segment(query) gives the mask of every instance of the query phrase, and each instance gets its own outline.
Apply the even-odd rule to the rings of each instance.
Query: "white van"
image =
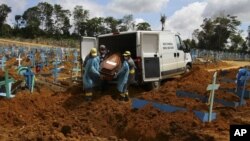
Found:
[[[122,53],[127,50],[131,52],[133,60],[135,61],[137,67],[136,72],[136,80],[141,83],[145,83],[149,82],[155,86],[156,88],[161,80],[181,74],[188,70],[192,67],[192,61],[191,56],[187,49],[185,45],[182,41],[179,35],[168,31],[136,31],[132,32],[124,32],[108,34],[100,35],[96,38],[88,37],[82,37],[81,46],[81,57],[83,61],[93,46],[97,48],[101,45],[105,45],[111,53],[117,52]]]

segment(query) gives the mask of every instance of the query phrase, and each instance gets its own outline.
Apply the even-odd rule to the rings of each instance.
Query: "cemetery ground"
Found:
[[[107,90],[103,92],[96,90],[94,92],[94,98],[92,102],[85,102],[82,88],[82,84],[78,82],[74,83],[71,78],[73,64],[69,61],[64,63],[65,68],[59,73],[58,81],[56,83],[59,87],[63,87],[65,90],[58,89],[53,84],[53,76],[49,73],[53,66],[44,67],[42,71],[36,74],[36,81],[33,93],[26,89],[17,89],[15,92],[15,97],[10,99],[2,97],[0,99],[0,140],[28,140],[32,141],[37,140],[97,140],[95,141],[104,140],[146,140],[169,140],[173,141],[188,140],[225,141],[229,140],[229,128],[230,124],[250,124],[250,100],[245,99],[246,103],[242,106],[230,105],[240,101],[240,97],[233,93],[233,91],[227,91],[235,88],[234,82],[238,67],[248,65],[250,62],[240,62],[236,61],[232,62],[220,62],[209,64],[204,64],[198,63],[194,64],[192,71],[177,78],[165,80],[158,90],[145,91],[142,87],[132,86],[129,89],[131,101],[127,102],[120,102],[116,99],[110,96],[113,94],[119,95],[114,84],[109,84]],[[208,112],[209,107],[208,103],[199,97],[208,98],[210,92],[206,90],[208,85],[212,83],[213,74],[216,69],[218,71],[216,84],[220,84],[220,88],[215,91],[215,99],[222,99],[230,103],[226,105],[222,102],[215,102],[213,110],[216,114],[216,118],[210,122],[204,122],[196,116],[195,111]],[[185,110],[171,112],[164,112],[155,107],[152,102],[138,109],[132,108],[134,98],[185,108]],[[17,64],[16,57],[7,61],[6,66],[9,71],[9,75],[14,78],[17,82],[24,79],[23,76],[18,75],[15,68]],[[196,98],[184,97],[177,95],[178,90],[198,95]],[[23,59],[22,65],[30,64],[29,60]],[[4,77],[4,72],[0,70],[0,75]],[[250,86],[248,84],[247,89],[249,90]],[[35,67],[32,71],[35,72]]]

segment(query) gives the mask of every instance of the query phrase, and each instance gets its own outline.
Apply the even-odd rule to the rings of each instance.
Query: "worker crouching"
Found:
[[[100,67],[99,64],[100,61],[98,55],[97,57],[97,52],[96,48],[92,48],[90,52],[90,56],[86,63],[85,70],[83,77],[83,81],[85,93],[85,100],[87,101],[91,101],[93,96],[92,91],[93,87],[98,83],[100,77],[99,68]]]

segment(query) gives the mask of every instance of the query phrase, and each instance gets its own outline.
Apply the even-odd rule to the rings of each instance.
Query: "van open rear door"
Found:
[[[160,79],[160,68],[159,49],[159,35],[158,33],[150,32],[142,32],[141,35],[141,41],[142,65],[143,81],[146,82],[155,81],[159,81]]]
[[[82,37],[81,42],[80,53],[81,51],[81,58],[83,62],[85,58],[89,53],[91,49],[91,48],[95,47],[96,49],[97,45],[97,41],[95,37]]]

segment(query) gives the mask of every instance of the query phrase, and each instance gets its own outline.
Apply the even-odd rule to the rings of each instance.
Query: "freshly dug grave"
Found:
[[[194,63],[194,66],[199,66],[205,69],[218,69],[226,67],[231,67],[232,65],[222,61],[208,62],[199,62],[197,59]]]
[[[250,124],[250,101],[247,100],[247,106],[236,108],[228,108],[215,105],[214,110],[217,114],[217,119],[211,123],[202,123],[194,114],[191,110],[195,109],[202,110],[207,110],[208,106],[198,100],[186,98],[179,98],[175,96],[176,89],[183,90],[187,89],[191,92],[200,92],[205,95],[207,84],[211,83],[212,77],[212,73],[208,73],[202,68],[196,68],[190,73],[178,79],[169,80],[163,84],[160,90],[154,91],[146,92],[139,88],[130,87],[130,94],[132,97],[149,99],[169,104],[188,108],[189,111],[169,113],[162,112],[148,105],[139,110],[131,109],[131,102],[126,103],[120,102],[118,100],[111,98],[111,94],[118,94],[114,86],[110,85],[105,92],[101,93],[98,91],[94,91],[94,101],[85,103],[81,85],[71,87],[65,92],[61,93],[57,93],[53,91],[48,87],[44,85],[37,85],[33,94],[26,90],[19,90],[15,98],[11,99],[0,98],[0,140],[31,140],[29,141],[38,140],[131,140],[140,140],[144,141],[153,140],[169,140],[173,141],[188,140],[194,140],[201,141],[206,140],[225,141],[229,140],[229,124]],[[231,100],[236,100],[228,96],[224,93],[216,95],[222,95]]]
[[[209,72],[199,67],[198,68],[194,68],[195,70],[190,73],[193,73],[189,75],[180,79],[178,85],[178,89],[183,90],[189,92],[193,92],[201,95],[208,96],[209,96],[209,91],[206,90],[208,85],[212,83],[213,75],[214,74],[213,72]],[[229,101],[237,101],[240,99],[232,93],[231,93],[224,91],[218,90],[214,93],[216,93],[215,98],[223,99]],[[217,79],[217,80],[221,78],[221,76],[218,72]],[[219,80],[215,83],[220,84]]]
[[[80,88],[73,88],[72,93],[51,93],[45,86],[31,94],[27,91],[23,91],[17,94],[16,98],[10,100],[4,99],[0,99],[1,107],[0,113],[1,117],[0,120],[1,128],[0,139],[3,140],[79,140],[97,138],[103,140],[125,140],[172,140],[176,141],[181,140],[216,140],[212,135],[199,135],[197,130],[201,130],[206,127],[209,126],[200,122],[193,113],[189,111],[185,112],[165,113],[153,108],[149,105],[139,110],[132,110],[129,103],[122,103],[112,99],[110,95],[98,96],[97,93],[95,100],[89,103],[84,102],[83,95],[79,94]],[[227,130],[224,126],[218,125],[223,130]]]
[[[177,97],[176,94],[176,89],[172,91],[171,87],[168,88],[170,89],[161,89],[157,91],[146,92],[138,98],[148,100],[159,103],[167,104],[179,107],[183,107],[188,109],[191,110],[207,111],[208,109],[208,105],[207,107],[206,103],[202,103],[202,102],[196,99],[189,98],[185,98]]]
[[[177,97],[176,95],[176,91],[179,90],[194,93],[208,97],[209,97],[210,92],[206,90],[208,85],[212,83],[212,79],[213,73],[205,70],[200,67],[195,67],[190,73],[185,75],[181,78],[170,81],[165,82],[160,88],[159,90],[144,93],[140,98],[148,100],[157,101],[163,103],[181,107],[185,107],[189,109],[197,110],[206,111],[208,110],[208,106],[204,103],[196,99],[189,98],[185,98]],[[225,101],[239,101],[239,97],[232,93],[221,90],[217,90],[215,93],[215,98],[227,100]],[[215,107],[218,106],[222,106],[219,104],[215,103]],[[217,76],[220,77],[220,75]]]

